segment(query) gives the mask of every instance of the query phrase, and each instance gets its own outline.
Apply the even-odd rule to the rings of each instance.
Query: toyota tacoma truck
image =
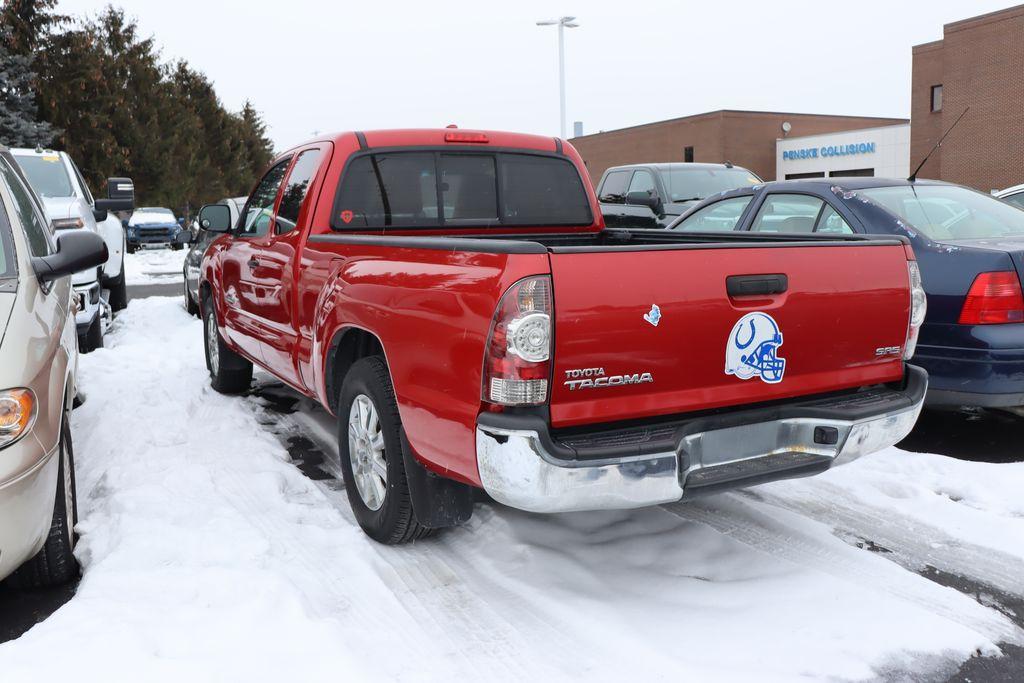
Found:
[[[469,519],[478,488],[503,504],[530,511],[549,512],[649,506],[776,479],[811,475],[898,442],[914,426],[927,387],[927,373],[905,362],[912,355],[926,305],[916,263],[906,238],[846,235],[707,233],[606,229],[580,155],[567,142],[549,137],[454,129],[348,132],[314,140],[278,156],[252,191],[235,226],[225,205],[202,207],[201,228],[218,233],[202,260],[199,292],[206,358],[213,388],[226,393],[247,391],[256,365],[320,404],[338,420],[339,472],[356,518],[369,537],[384,543],[406,542]]]

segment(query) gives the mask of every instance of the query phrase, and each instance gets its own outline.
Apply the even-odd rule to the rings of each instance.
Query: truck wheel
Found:
[[[138,249],[138,246],[133,244],[128,244],[126,247],[126,252],[127,254],[131,254],[135,253]]]
[[[340,459],[347,495],[356,518],[365,533],[378,542],[390,545],[401,544],[428,536],[433,531],[419,524],[413,511],[401,447],[401,421],[388,369],[381,357],[373,356],[356,361],[345,377],[338,406],[338,426]]]
[[[79,568],[73,553],[76,538],[74,529],[77,519],[76,490],[72,442],[66,414],[62,424],[57,456],[59,459],[57,485],[51,528],[45,543],[39,553],[16,571],[9,580],[12,585],[22,588],[37,588],[63,584],[78,576]]]
[[[204,322],[204,343],[207,367],[211,378],[211,386],[220,393],[235,394],[246,391],[251,383],[253,371],[252,363],[233,351],[223,342],[217,326],[216,314],[212,303],[208,298],[203,306]]]
[[[189,315],[199,317],[199,308],[197,303],[193,300],[188,287],[187,277],[183,272],[184,288],[184,293],[185,309]]]
[[[79,351],[84,354],[89,353],[104,346],[103,335],[103,324],[101,318],[97,317],[89,327],[84,335],[79,336]]]
[[[114,312],[124,310],[127,306],[128,301],[124,268],[122,263],[121,272],[117,277],[109,281],[109,296],[108,303]]]

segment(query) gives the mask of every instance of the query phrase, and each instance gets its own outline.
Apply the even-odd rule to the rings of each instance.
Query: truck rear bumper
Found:
[[[923,404],[928,382],[925,371],[909,365],[901,387],[884,386],[853,393],[637,427],[603,429],[567,436],[553,436],[542,418],[532,415],[480,414],[476,434],[478,467],[483,487],[496,501],[535,513],[643,507],[779,479],[811,475],[897,443],[911,431]]]

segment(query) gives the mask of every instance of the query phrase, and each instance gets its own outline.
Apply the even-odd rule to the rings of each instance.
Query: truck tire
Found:
[[[76,537],[74,530],[77,519],[76,489],[72,440],[66,414],[62,422],[60,442],[57,455],[59,459],[57,485],[51,528],[44,545],[38,554],[13,573],[8,580],[11,585],[21,588],[38,588],[59,585],[78,577],[79,567],[73,553]]]
[[[401,422],[389,372],[384,360],[377,355],[358,360],[348,372],[343,383],[337,412],[340,461],[347,495],[354,514],[363,531],[371,538],[383,544],[392,545],[402,544],[431,535],[433,530],[419,524],[414,513],[402,453]]]
[[[204,325],[204,346],[207,366],[211,379],[211,385],[218,393],[231,394],[242,393],[248,389],[251,383],[253,371],[252,363],[233,351],[223,342],[217,326],[216,315],[212,302],[207,298],[203,305]]]
[[[109,281],[108,285],[109,293],[108,303],[114,312],[124,310],[127,306],[128,301],[124,268],[123,263],[121,270],[118,276]]]
[[[79,351],[84,354],[89,353],[104,346],[103,333],[103,324],[101,318],[97,317],[89,327],[85,334],[79,336]]]

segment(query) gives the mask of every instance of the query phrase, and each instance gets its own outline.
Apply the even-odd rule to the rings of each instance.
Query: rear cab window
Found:
[[[438,151],[412,149],[359,154],[349,161],[340,181],[332,213],[331,226],[334,230],[393,229],[555,226],[585,226],[593,223],[588,196],[578,170],[569,159],[559,156],[525,152]]]

